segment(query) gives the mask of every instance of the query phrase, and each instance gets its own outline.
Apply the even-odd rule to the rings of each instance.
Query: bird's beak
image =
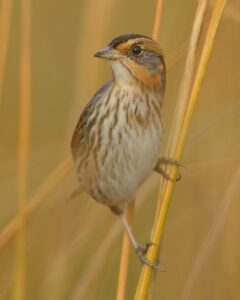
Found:
[[[96,52],[94,56],[96,57],[105,59],[110,60],[116,60],[120,57],[120,53],[115,49],[111,47],[108,46],[108,47],[102,49]]]

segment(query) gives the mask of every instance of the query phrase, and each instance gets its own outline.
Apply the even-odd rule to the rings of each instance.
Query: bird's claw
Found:
[[[165,178],[172,181],[179,181],[182,177],[180,173],[177,174],[177,178],[175,179],[172,178],[165,170],[158,166],[156,166],[154,170],[160,174]]]
[[[150,242],[146,242],[144,246],[140,245],[138,245],[137,249],[136,247],[136,252],[138,253],[142,253],[140,254],[145,255],[147,252],[150,246],[154,245],[154,243]]]
[[[165,271],[165,270],[159,267],[158,262],[156,263],[150,262],[145,256],[145,255],[147,252],[149,247],[153,245],[155,245],[151,242],[147,242],[144,247],[140,245],[136,248],[135,249],[136,253],[138,256],[141,262],[156,270],[161,271]]]
[[[167,164],[172,164],[176,165],[180,167],[186,168],[186,166],[178,161],[179,160],[176,160],[170,157],[168,157],[162,156],[164,157],[160,157],[158,160],[158,163]]]
[[[179,181],[181,178],[182,177],[180,173],[178,174],[176,179],[174,179],[170,176],[167,173],[162,167],[162,165],[167,164],[173,164],[178,166],[179,167],[184,167],[185,169],[185,166],[178,161],[174,159],[167,157],[163,157],[159,158],[157,163],[154,169],[157,172],[167,179],[173,181]]]

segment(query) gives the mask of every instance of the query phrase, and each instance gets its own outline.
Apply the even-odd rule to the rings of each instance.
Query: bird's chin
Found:
[[[130,75],[129,71],[124,64],[120,59],[115,59],[117,60],[110,60],[108,61],[111,66],[115,79],[119,81],[125,81],[123,82],[129,81],[130,78],[131,80],[131,73]]]

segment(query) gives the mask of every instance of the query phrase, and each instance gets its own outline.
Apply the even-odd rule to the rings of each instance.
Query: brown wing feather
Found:
[[[75,129],[73,135],[71,142],[71,149],[74,160],[76,160],[78,151],[82,141],[83,141],[84,137],[86,137],[87,131],[88,130],[86,130],[89,117],[92,113],[97,103],[97,102],[101,101],[103,94],[107,93],[110,91],[113,84],[113,81],[109,81],[99,89],[85,108],[82,113]]]

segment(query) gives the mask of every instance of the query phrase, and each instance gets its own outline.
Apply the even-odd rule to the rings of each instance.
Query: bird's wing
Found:
[[[113,84],[113,81],[109,81],[99,89],[85,108],[82,113],[75,129],[73,135],[71,142],[71,149],[74,160],[76,160],[78,150],[83,140],[86,135],[86,127],[89,117],[92,113],[96,105],[99,101],[101,101],[103,95],[107,93],[111,88]]]

